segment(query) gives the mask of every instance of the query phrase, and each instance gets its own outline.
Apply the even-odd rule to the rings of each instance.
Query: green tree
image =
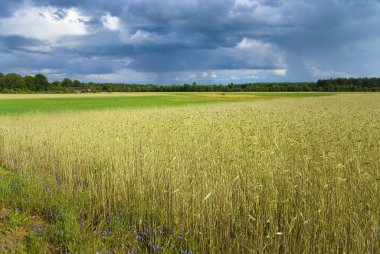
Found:
[[[26,86],[25,81],[23,77],[15,73],[10,73],[4,76],[5,89],[18,90],[25,90],[26,88]]]
[[[73,82],[68,78],[65,78],[62,82],[62,86],[68,88],[68,87],[72,87],[73,86]]]
[[[72,84],[74,87],[80,87],[81,86],[81,82],[77,80],[74,80]]]
[[[4,90],[5,86],[5,81],[4,76],[1,72],[0,79],[0,91]]]
[[[36,74],[34,78],[35,78],[36,90],[39,91],[47,91],[50,85],[48,80],[46,76],[42,74]]]
[[[25,76],[25,81],[27,89],[31,91],[36,91],[36,86],[35,77],[31,76]]]
[[[60,86],[61,86],[61,82],[59,81],[56,81],[52,82],[52,85],[57,87]]]

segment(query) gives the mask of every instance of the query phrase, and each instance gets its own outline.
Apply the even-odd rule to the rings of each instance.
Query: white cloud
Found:
[[[254,5],[257,2],[250,0],[235,0],[235,6],[246,6],[250,7]]]
[[[48,75],[52,75],[59,74],[61,70],[48,68],[37,69],[33,69],[19,68],[18,70],[17,68],[17,73],[21,74],[22,75],[29,75],[33,76],[40,73],[43,74]]]
[[[273,70],[273,73],[276,75],[281,76],[285,76],[287,74],[287,70],[285,69],[275,69],[277,70]]]
[[[236,46],[236,48],[247,49],[258,49],[262,51],[270,49],[273,45],[262,41],[248,38],[243,38]]]
[[[345,77],[349,77],[350,75],[348,73],[334,70],[322,70],[319,68],[311,64],[306,64],[305,67],[308,72],[315,78],[328,78]]]
[[[111,16],[110,12],[109,14],[108,12],[107,14],[101,17],[101,21],[103,25],[103,27],[107,28],[107,29],[115,31],[120,29],[120,20],[119,18],[115,16]]]
[[[92,74],[78,75],[78,78],[85,80],[93,81],[95,80],[99,81],[116,82],[139,83],[149,83],[153,82],[158,78],[157,74],[148,72],[138,72],[131,69],[125,68],[123,68],[112,73],[100,74],[95,74],[97,73]]]
[[[155,44],[164,44],[168,42],[167,38],[162,37],[153,33],[138,29],[136,32],[132,33],[127,29],[125,27],[121,32],[121,39],[123,43],[134,45]]]
[[[21,8],[14,12],[11,17],[0,19],[0,35],[11,36],[23,36],[29,38],[52,42],[56,41],[65,36],[79,36],[88,34],[85,22],[91,19],[87,16],[83,15],[77,8],[59,9],[55,7],[47,6],[35,6],[26,2]]]
[[[211,71],[211,72],[204,71],[201,76],[203,77],[201,78],[207,78],[216,79],[218,76],[215,71]]]
[[[26,46],[22,47],[22,49],[28,52],[37,53],[48,53],[52,52],[53,49],[49,46],[45,45],[40,45],[38,46]]]
[[[230,77],[232,81],[233,80],[243,80],[241,79],[250,80],[254,80],[259,78],[259,77],[255,75],[252,75],[248,76],[232,76]]]
[[[211,84],[217,84],[222,83],[226,84],[232,81],[238,83],[263,82],[267,81],[268,77],[278,80],[285,73],[287,73],[285,69],[272,70],[260,69],[221,69],[219,70],[214,70],[200,71],[196,73],[192,71],[187,71],[169,72],[162,75],[165,79],[166,83],[170,83],[176,81],[180,83],[188,83],[194,81],[198,83]],[[179,77],[180,79],[176,78],[175,80],[173,77]]]
[[[285,61],[285,53],[281,50],[275,44],[263,41],[245,37],[236,45],[234,49],[236,55],[240,57],[244,55],[244,59],[252,66],[269,66],[281,69],[286,66]]]

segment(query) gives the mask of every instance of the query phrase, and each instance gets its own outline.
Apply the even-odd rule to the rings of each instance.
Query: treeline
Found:
[[[0,73],[0,93],[69,93],[124,92],[305,92],[309,91],[330,92],[341,92],[345,91],[358,92],[371,92],[380,91],[380,78],[344,78],[320,80],[316,82],[299,82],[277,83],[258,83],[236,84],[231,83],[227,85],[200,85],[196,83],[179,85],[166,85],[168,86],[148,84],[147,85],[135,84],[107,83],[94,83],[92,82],[86,83],[66,78],[60,81],[49,82],[46,76],[42,74],[38,74],[34,76],[24,76],[14,73],[5,74]]]

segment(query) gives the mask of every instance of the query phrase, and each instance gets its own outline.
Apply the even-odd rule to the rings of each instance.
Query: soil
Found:
[[[28,237],[45,231],[48,225],[47,222],[38,216],[32,216],[28,221],[21,225],[17,227],[17,229],[11,232],[0,232],[0,254],[3,251],[18,252],[16,250],[25,249],[25,243],[26,243],[25,239]],[[0,205],[0,229],[5,226],[6,221],[9,210],[5,208]],[[52,249],[46,241],[45,250]],[[33,230],[36,225],[39,225],[37,229]],[[51,253],[48,250],[47,253]]]

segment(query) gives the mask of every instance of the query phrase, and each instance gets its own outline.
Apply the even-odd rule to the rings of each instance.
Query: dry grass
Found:
[[[0,118],[0,160],[6,167],[14,169],[21,168],[26,171],[57,179],[67,191],[75,193],[81,190],[89,192],[92,198],[88,208],[90,218],[98,218],[110,211],[125,211],[139,226],[179,225],[189,230],[188,246],[201,253],[379,253],[379,223],[380,199],[380,94],[356,94],[315,98],[274,100],[220,105],[173,108],[114,110],[94,112],[74,112],[51,115],[37,114]]]

